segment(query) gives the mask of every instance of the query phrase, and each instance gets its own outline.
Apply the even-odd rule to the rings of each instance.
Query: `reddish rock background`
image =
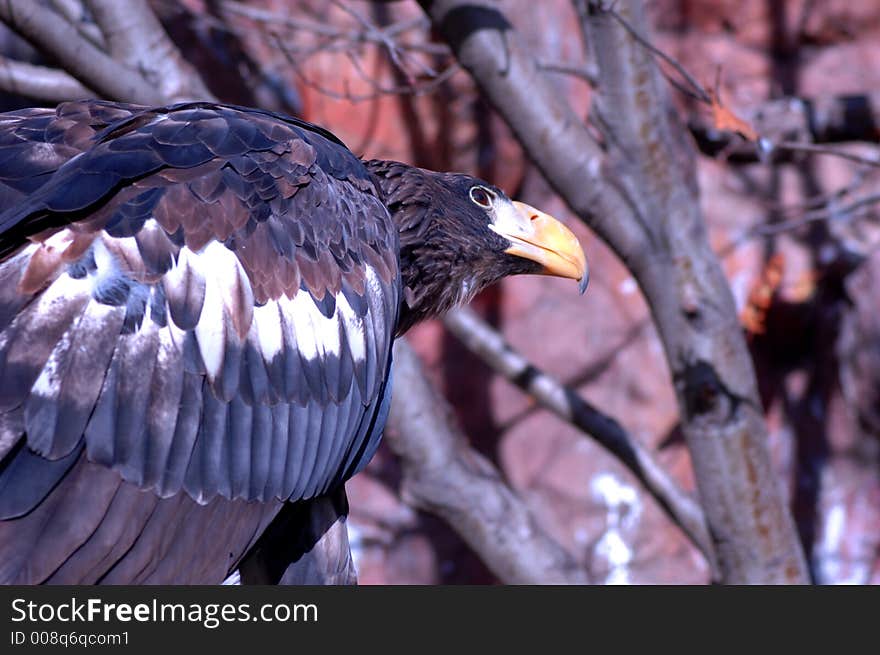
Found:
[[[876,269],[854,268],[880,244],[876,210],[816,222],[763,239],[747,233],[771,220],[789,220],[809,200],[847,188],[851,198],[878,192],[878,170],[831,156],[796,156],[786,163],[731,164],[724,153],[700,157],[698,170],[704,214],[741,310],[768,274],[768,261],[777,264],[781,279],[750,338],[759,375],[780,483],[789,494],[817,582],[880,582],[880,483],[878,457],[876,410],[878,370],[859,353],[878,349]],[[382,49],[361,42],[334,49],[312,29],[254,22],[253,17],[217,10],[225,3],[191,0],[186,5],[196,16],[221,16],[237,29],[224,35],[248,58],[286,83],[287,95],[265,96],[265,86],[236,87],[236,77],[207,79],[218,96],[246,104],[264,101],[330,128],[358,154],[477,174],[566,221],[583,240],[593,274],[589,291],[581,298],[571,282],[533,277],[508,280],[475,300],[478,311],[539,367],[568,383],[650,447],[687,490],[694,487],[687,451],[676,431],[676,408],[669,374],[647,308],[632,277],[603,244],[567,210],[524,159],[518,145],[461,71],[415,96],[382,92],[409,82]],[[702,583],[710,579],[705,561],[627,472],[588,437],[542,409],[466,351],[437,321],[415,328],[410,336],[436,383],[446,392],[471,443],[496,463],[545,528],[603,583]],[[758,122],[768,100],[784,97],[823,99],[880,89],[880,4],[871,0],[658,0],[651,3],[656,45],[677,59],[709,89],[718,81],[722,101],[738,116]],[[494,583],[491,573],[440,520],[408,508],[397,495],[399,472],[393,456],[383,448],[365,472],[349,482],[352,539],[361,583]],[[517,2],[511,15],[541,61],[576,63],[584,61],[580,28],[569,1]],[[308,22],[356,30],[364,18],[382,25],[419,18],[415,2],[394,3],[377,10],[367,2],[336,3],[266,0],[246,5]],[[576,76],[553,74],[558,92],[568,96],[580,115],[588,116],[590,85]],[[695,124],[708,122],[706,109],[679,95],[681,113]],[[180,43],[190,28],[182,16],[166,10],[165,20]],[[430,45],[430,34],[423,25],[400,36],[402,43]],[[417,60],[441,69],[449,63],[439,54]],[[877,148],[849,144],[838,147],[869,155]],[[403,67],[416,75],[420,68],[407,54]],[[241,79],[253,81],[253,71],[241,70]]]

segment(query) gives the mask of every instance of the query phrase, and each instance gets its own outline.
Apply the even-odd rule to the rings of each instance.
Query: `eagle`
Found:
[[[432,172],[397,162],[359,159],[331,132],[302,120],[262,110],[206,101],[153,108],[91,99],[0,114],[0,583],[216,584],[247,569],[242,565],[254,552],[296,550],[296,523],[309,503],[324,499],[339,513],[345,513],[344,483],[368,463],[378,447],[390,404],[393,340],[419,321],[440,315],[506,275],[540,273],[579,280],[582,292],[589,278],[579,240],[559,221],[523,203],[512,201],[494,185],[462,174]],[[303,552],[274,559],[266,581],[288,581]]]

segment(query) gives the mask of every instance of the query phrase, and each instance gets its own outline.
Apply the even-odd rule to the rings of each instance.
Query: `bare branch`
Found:
[[[503,12],[506,3],[481,0],[420,0],[422,4],[459,59],[510,126],[548,181],[621,257],[637,279],[652,311],[675,384],[683,431],[691,453],[701,498],[725,583],[807,582],[806,566],[791,516],[785,505],[770,463],[766,430],[753,369],[727,280],[708,242],[695,184],[694,153],[672,107],[663,78],[651,54],[614,18],[592,2],[589,7],[590,42],[594,44],[601,78],[590,117],[602,126],[607,150],[601,151],[565,100],[551,90]],[[649,33],[641,2],[620,0],[614,8],[640,36]]]
[[[880,156],[876,156],[872,158],[862,156],[831,146],[818,145],[810,143],[803,142],[783,141],[783,142],[772,144],[775,149],[829,155],[853,161],[858,163],[880,168]]]
[[[1,0],[0,5],[0,19],[11,29],[25,38],[36,47],[49,54],[64,65],[66,70],[81,82],[105,97],[146,104],[153,104],[161,100],[158,90],[150,85],[141,77],[114,60],[88,40],[84,38],[61,16],[40,3],[29,0]]]
[[[711,103],[711,96],[701,84],[691,75],[687,69],[674,58],[657,48],[612,7],[603,8],[601,1],[588,3],[598,12],[605,12],[616,20],[630,35],[637,43],[669,65],[685,80],[686,84],[678,87],[688,94],[707,104]]]
[[[589,435],[623,463],[674,521],[687,535],[712,565],[714,561],[714,552],[701,508],[688,494],[683,491],[641,443],[626,432],[619,422],[590,405],[575,391],[538,369],[504,341],[503,337],[468,307],[449,312],[443,323],[471,350],[494,370],[534,398],[543,406]]]
[[[425,377],[418,358],[402,337],[394,346],[394,389],[391,412],[385,435],[386,442],[400,458],[403,471],[402,491],[405,500],[417,507],[435,514],[447,521],[501,581],[510,584],[585,584],[589,582],[587,574],[568,554],[537,525],[523,501],[505,484],[491,463],[468,446],[465,438],[454,423],[447,403]]]
[[[269,35],[273,43],[283,54],[289,63],[294,74],[307,86],[330,98],[355,102],[370,100],[385,95],[410,95],[419,96],[430,92],[445,83],[456,73],[460,70],[460,66],[454,60],[448,67],[436,74],[430,79],[423,81],[414,80],[407,84],[391,86],[383,86],[375,80],[375,76],[363,70],[358,60],[351,54],[349,58],[353,68],[360,78],[372,88],[371,92],[363,93],[354,93],[346,89],[344,92],[338,92],[316,82],[305,74],[301,69],[294,55],[285,44],[278,34],[270,32]]]
[[[213,97],[197,73],[183,58],[162,27],[159,21],[145,0],[129,0],[125,2],[114,0],[87,0],[88,5],[106,40],[110,54],[141,75],[146,81],[154,86],[165,102],[175,102],[196,99],[209,99]]]
[[[777,100],[768,104],[775,107],[784,106],[792,113],[791,109],[798,110],[803,113],[800,121],[816,140],[862,140],[875,141],[879,138],[876,126],[880,113],[877,107],[880,96],[876,94],[862,94],[862,95],[838,97],[834,106],[816,109],[812,105],[796,99]],[[589,3],[595,12],[604,13],[614,18],[641,46],[674,68],[686,82],[685,86],[675,80],[669,79],[680,91],[706,104],[714,105],[718,98],[720,83],[721,67],[717,69],[715,86],[712,92],[707,91],[678,61],[652,44],[612,7],[605,8],[600,0]],[[784,139],[777,133],[783,130],[790,131],[792,127],[791,121],[783,126],[760,126],[760,143],[754,144],[749,139],[749,149],[757,155],[756,146],[778,151],[805,152],[835,156],[875,167],[880,167],[880,157],[865,157],[837,148]],[[767,127],[775,127],[777,134],[768,133]],[[585,0],[576,0],[576,7]]]
[[[222,10],[268,26],[273,30],[284,28],[306,32],[330,39],[337,39],[354,42],[373,42],[387,47],[391,40],[411,30],[425,28],[429,22],[423,18],[411,19],[399,22],[384,28],[380,28],[365,20],[361,15],[347,7],[339,5],[361,25],[363,29],[346,29],[327,23],[320,23],[256,7],[233,0],[222,0]],[[448,47],[437,44],[421,44],[422,47],[435,54],[449,54]]]
[[[804,212],[800,217],[775,223],[759,225],[749,231],[746,237],[773,235],[800,228],[809,223],[831,220],[849,220],[860,214],[873,210],[880,201],[880,194],[869,194],[842,206],[836,201],[829,202],[825,208]]]
[[[13,60],[0,56],[0,89],[6,92],[13,93],[45,101],[56,102],[74,99],[94,97],[95,93],[83,85],[64,71]]]
[[[577,77],[585,81],[592,86],[595,85],[598,79],[598,73],[595,68],[590,67],[586,65],[566,62],[560,62],[545,60],[538,60],[537,63],[539,68],[544,71]]]
[[[790,141],[813,144],[855,142],[877,143],[880,139],[880,91],[854,94],[805,97],[787,97],[768,100],[745,109],[756,131],[773,146]],[[751,163],[759,160],[759,154],[774,154],[770,153],[759,153],[754,143],[736,137],[728,133],[719,131],[701,116],[694,116],[689,127],[694,136],[701,151],[710,156],[723,155],[724,159],[733,163]],[[878,162],[876,158],[865,163],[876,167]],[[842,152],[835,148],[833,154]]]
[[[270,25],[274,29],[285,27],[307,31],[324,37],[338,38],[344,34],[341,30],[332,25],[303,20],[289,15],[278,13],[232,0],[223,0],[221,4],[224,11],[233,14]]]
[[[85,38],[91,41],[94,45],[100,49],[105,50],[106,46],[102,33],[96,24],[86,18],[85,7],[80,0],[53,0],[53,5],[60,14],[69,22],[76,27],[77,31]]]
[[[455,53],[459,61],[471,74],[485,96],[498,110],[550,184],[578,215],[582,216],[610,245],[626,263],[648,246],[644,232],[633,220],[618,220],[629,213],[627,201],[615,188],[604,181],[603,152],[565,99],[550,87],[545,74],[531,55],[523,51],[511,24],[499,9],[504,3],[481,1],[467,2],[460,0],[420,1]]]

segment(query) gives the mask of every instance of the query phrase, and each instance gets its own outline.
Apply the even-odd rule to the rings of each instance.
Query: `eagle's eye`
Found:
[[[479,206],[485,209],[491,208],[493,200],[495,199],[495,194],[487,188],[480,186],[474,186],[469,190],[470,199]]]

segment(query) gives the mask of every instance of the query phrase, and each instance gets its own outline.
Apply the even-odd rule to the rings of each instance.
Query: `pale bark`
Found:
[[[38,66],[0,56],[0,87],[3,91],[45,101],[56,102],[75,99],[94,97],[95,93],[66,72],[59,69]]]
[[[663,344],[677,395],[682,428],[691,452],[700,495],[725,583],[805,583],[809,579],[801,547],[770,463],[766,430],[752,365],[726,279],[707,239],[696,186],[693,145],[670,102],[667,86],[650,53],[629,32],[598,5],[590,3],[589,36],[598,60],[599,80],[592,116],[602,129],[605,143],[601,149],[563,97],[552,89],[506,15],[506,3],[475,0],[422,0],[421,4],[489,100],[514,131],[530,157],[565,201],[614,249],[635,276],[649,304]],[[642,6],[637,0],[621,0],[613,6],[641,35],[649,33]]]
[[[480,557],[489,568],[502,582],[510,584],[587,584],[589,580],[586,571],[536,523],[524,501],[503,481],[497,469],[484,457],[472,449],[454,421],[449,405],[425,377],[418,357],[404,339],[398,339],[394,348],[394,390],[391,413],[385,435],[386,442],[400,458],[403,471],[402,495],[409,504],[443,518]]]

